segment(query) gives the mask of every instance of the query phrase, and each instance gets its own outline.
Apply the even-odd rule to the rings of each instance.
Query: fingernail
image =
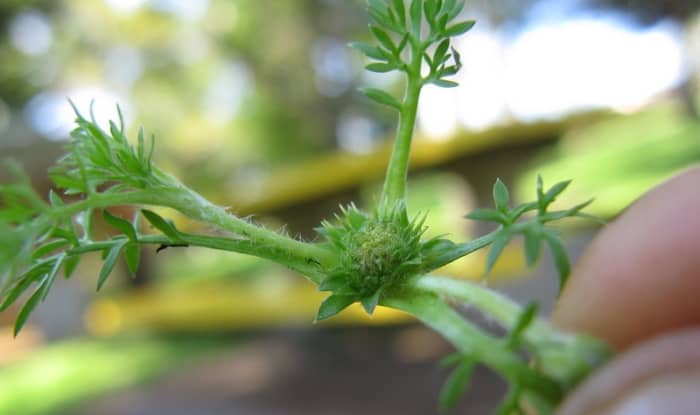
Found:
[[[599,414],[603,415],[697,415],[700,410],[700,372],[689,372],[691,373],[667,374],[641,385],[625,395]]]
[[[700,415],[700,335],[700,329],[696,328],[675,332],[649,341],[634,348],[619,356],[588,379],[567,399],[557,413],[559,415],[661,415]]]

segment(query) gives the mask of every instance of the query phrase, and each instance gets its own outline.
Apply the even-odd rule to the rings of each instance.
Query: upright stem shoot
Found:
[[[421,76],[421,70],[423,47],[417,42],[412,42],[413,52],[412,61],[407,70],[407,82],[405,95],[400,114],[397,133],[386,175],[382,201],[390,203],[397,202],[405,198],[406,181],[408,169],[411,145],[415,127],[419,98],[423,83]]]

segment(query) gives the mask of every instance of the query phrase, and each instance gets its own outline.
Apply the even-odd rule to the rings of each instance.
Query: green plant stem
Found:
[[[477,327],[467,321],[453,309],[437,296],[431,293],[411,291],[397,297],[391,297],[384,299],[383,304],[411,314],[439,333],[453,345],[459,351],[484,363],[505,378],[525,386],[550,402],[558,402],[561,398],[563,392],[557,382],[539,373],[520,360],[519,356],[506,348],[504,343],[498,339],[486,334]]]
[[[317,284],[321,282],[323,275],[315,264],[302,259],[291,257],[274,249],[261,249],[250,241],[245,239],[235,239],[212,236],[188,234],[179,232],[177,242],[164,235],[138,235],[137,242],[142,245],[154,245],[167,246],[174,245],[178,246],[183,245],[252,255],[271,260],[286,266],[306,276],[313,282]],[[98,252],[113,246],[114,241],[105,241],[92,243],[69,250],[67,255],[79,255],[94,252]]]
[[[308,261],[314,261],[321,264],[327,264],[334,260],[334,256],[327,250],[317,245],[301,242],[249,223],[229,213],[223,208],[215,205],[205,199],[200,195],[178,183],[177,185],[160,189],[153,189],[114,193],[93,194],[86,199],[54,210],[54,213],[60,216],[68,216],[90,209],[122,205],[151,206],[169,207],[176,210],[192,219],[217,227],[221,230],[239,235],[249,240],[252,245],[249,253],[253,255],[266,250],[276,250],[289,256]]]
[[[226,209],[213,204],[197,193],[181,185],[179,196],[173,199],[171,204],[167,205],[193,219],[216,226],[223,230],[241,235],[260,245],[261,248],[268,248],[277,249],[307,260],[313,260],[325,265],[336,259],[331,252],[317,245],[301,242],[266,229],[252,224],[229,213]]]
[[[406,69],[407,81],[404,99],[400,113],[396,137],[386,174],[382,201],[391,203],[396,202],[404,199],[412,138],[414,134],[419,98],[423,83],[421,76],[422,55],[424,50],[424,46],[412,39],[411,43],[413,51],[411,64]]]
[[[564,385],[573,386],[584,376],[611,356],[612,350],[605,344],[599,340],[586,335],[572,334],[557,329],[541,319],[536,319],[523,334],[524,338],[545,372],[559,379]],[[431,293],[450,299],[461,301],[495,319],[505,328],[509,330],[513,328],[522,312],[522,307],[505,296],[482,285],[443,277],[424,276],[413,280],[413,288],[421,292]]]
[[[413,286],[419,290],[428,292],[465,302],[494,318],[505,328],[510,329],[515,325],[522,310],[520,305],[503,295],[493,290],[488,289],[485,285],[443,277],[433,276],[423,276],[413,281]],[[540,338],[550,341],[561,336],[558,334],[554,334],[548,326],[538,321],[533,323],[525,333],[526,337],[535,339]]]

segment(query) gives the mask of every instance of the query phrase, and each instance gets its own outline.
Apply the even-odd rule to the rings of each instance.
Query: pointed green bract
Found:
[[[342,290],[345,286],[347,282],[348,276],[341,274],[337,274],[333,275],[330,275],[325,278],[324,279],[319,286],[319,291],[335,291]]]
[[[337,295],[333,294],[321,303],[318,312],[316,316],[316,320],[319,321],[327,319],[339,313],[356,301],[352,296],[347,296]]]
[[[391,206],[380,206],[371,214],[364,213],[352,205],[342,209],[335,222],[324,222],[318,231],[337,254],[339,261],[333,266],[324,270],[327,275],[320,285],[321,291],[330,291],[341,297],[349,297],[356,301],[361,302],[368,314],[372,314],[384,293],[394,290],[411,277],[417,275],[423,270],[426,246],[421,240],[425,228],[422,215],[410,220],[403,203]]]

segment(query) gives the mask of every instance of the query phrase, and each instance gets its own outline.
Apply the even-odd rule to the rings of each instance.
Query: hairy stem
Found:
[[[321,264],[327,264],[335,259],[330,251],[313,244],[301,242],[266,229],[252,224],[229,213],[223,208],[213,204],[197,193],[181,184],[180,191],[168,206],[195,220],[215,226],[223,230],[244,236],[264,248],[278,249],[305,260],[314,260]]]
[[[302,259],[291,257],[275,249],[262,249],[246,239],[235,239],[204,235],[189,234],[180,232],[178,236],[177,246],[182,245],[207,248],[217,250],[252,255],[267,259],[286,266],[305,275],[313,282],[319,284],[323,277],[315,263]],[[98,252],[113,246],[113,241],[104,241],[74,248],[68,251],[67,255],[79,255],[91,252]],[[175,244],[169,237],[162,235],[138,235],[137,242],[142,245],[152,245],[169,246]]]
[[[480,284],[456,280],[451,278],[432,276],[424,276],[413,281],[414,287],[422,291],[431,292],[435,294],[462,301],[476,308],[494,318],[504,327],[509,329],[514,326],[522,310],[521,306],[507,297]],[[533,338],[552,339],[553,331],[544,323],[537,321],[530,326],[525,336]]]
[[[406,182],[412,138],[414,133],[420,93],[423,85],[421,74],[422,55],[424,47],[418,42],[412,40],[412,61],[406,70],[408,80],[406,86],[405,96],[401,109],[396,137],[387,170],[382,199],[385,202],[397,202],[405,198]]]
[[[557,329],[543,320],[536,319],[522,335],[538,359],[544,371],[562,381],[564,385],[573,386],[578,380],[611,356],[611,349],[602,342],[589,336],[567,333]],[[441,277],[425,276],[414,280],[413,287],[417,290],[460,301],[476,308],[488,316],[497,320],[505,329],[512,330],[522,312],[522,307],[505,296],[482,285]]]
[[[179,183],[170,187],[159,189],[140,190],[117,193],[95,194],[90,196],[86,199],[66,206],[55,211],[56,214],[68,216],[89,209],[122,205],[151,206],[169,207],[176,210],[192,219],[217,227],[221,230],[239,235],[248,240],[251,245],[249,253],[256,256],[265,251],[275,251],[284,253],[291,258],[324,264],[334,260],[334,256],[327,250],[317,245],[301,242],[260,227],[256,226],[228,213],[224,208],[214,205],[195,192]]]

